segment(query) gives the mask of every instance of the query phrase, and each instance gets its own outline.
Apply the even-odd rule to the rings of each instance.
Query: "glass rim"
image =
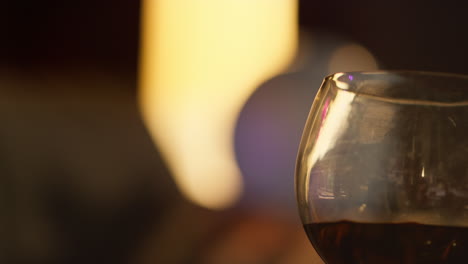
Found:
[[[325,80],[330,79],[336,78],[337,76],[353,74],[368,75],[404,75],[408,74],[424,76],[444,77],[451,78],[468,79],[468,74],[455,73],[445,72],[432,71],[414,70],[377,70],[373,71],[349,71],[337,72],[329,74],[324,77]]]
[[[453,73],[423,71],[403,70],[381,70],[379,71],[355,71],[334,73],[327,76],[323,79],[322,86],[330,86],[334,89],[354,94],[357,96],[371,98],[378,101],[385,101],[389,103],[411,105],[455,106],[468,106],[468,75]]]

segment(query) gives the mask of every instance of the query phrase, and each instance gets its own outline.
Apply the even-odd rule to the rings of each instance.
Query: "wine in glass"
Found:
[[[296,170],[296,192],[300,215],[309,239],[323,260],[330,264],[344,263],[348,264],[445,263],[468,263],[468,77],[463,75],[406,71],[402,72],[365,72],[339,73],[326,77],[315,99],[305,127],[298,155]]]

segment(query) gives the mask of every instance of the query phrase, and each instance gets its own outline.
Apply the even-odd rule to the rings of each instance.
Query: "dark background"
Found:
[[[66,263],[126,263],[142,248],[143,261],[134,263],[196,263],[209,248],[237,229],[249,233],[256,230],[258,239],[278,226],[262,229],[258,226],[269,226],[264,216],[246,227],[242,223],[249,218],[249,212],[239,211],[215,214],[190,205],[181,198],[168,173],[141,120],[136,102],[140,3],[132,0],[70,1],[47,0],[39,1],[21,1],[8,0],[0,2],[0,160],[0,199],[5,217],[0,217],[0,259],[2,263]],[[468,74],[467,54],[468,38],[466,31],[468,20],[466,8],[440,1],[370,1],[366,0],[344,1],[317,1],[301,0],[300,5],[300,27],[306,31],[326,31],[360,43],[372,52],[382,69],[405,69],[450,72]],[[190,222],[196,225],[196,231],[190,228]],[[278,248],[286,248],[280,240]]]
[[[95,70],[118,72],[135,75],[137,63],[137,52],[139,40],[139,1],[120,0],[112,1],[60,1],[56,0],[34,1],[13,1],[7,0],[2,2],[2,19],[1,54],[0,65],[23,70],[34,70],[40,68],[65,69],[86,69],[90,67]]]
[[[22,70],[34,70],[47,68],[64,70],[69,69],[96,70],[126,74],[136,77],[139,39],[139,1],[122,0],[108,1],[59,1],[55,0],[33,1],[16,1],[8,0],[2,2],[0,56],[0,66]],[[369,49],[379,60],[385,69],[409,69],[464,73],[468,73],[468,66],[466,62],[466,48],[468,44],[468,35],[466,31],[468,20],[463,6],[454,4],[449,1],[406,1],[402,0],[382,1],[357,0],[351,1],[313,1],[301,0],[300,5],[300,25],[307,30],[327,30],[357,41]]]

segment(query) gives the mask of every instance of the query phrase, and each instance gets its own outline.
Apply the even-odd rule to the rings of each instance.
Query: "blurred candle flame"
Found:
[[[141,66],[140,73],[140,105],[145,123],[168,165],[181,192],[190,200],[199,205],[213,209],[225,208],[234,204],[242,192],[242,178],[234,157],[233,140],[235,122],[243,105],[256,86],[266,79],[278,73],[287,66],[295,54],[297,34],[297,0],[196,0],[144,0],[143,5]]]

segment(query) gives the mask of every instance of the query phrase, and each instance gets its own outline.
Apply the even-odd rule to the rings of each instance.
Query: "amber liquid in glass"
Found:
[[[413,223],[363,223],[347,221],[309,224],[304,225],[309,238],[320,256],[329,264],[399,264],[403,263],[414,264],[468,263],[468,227],[459,227],[428,225]]]

